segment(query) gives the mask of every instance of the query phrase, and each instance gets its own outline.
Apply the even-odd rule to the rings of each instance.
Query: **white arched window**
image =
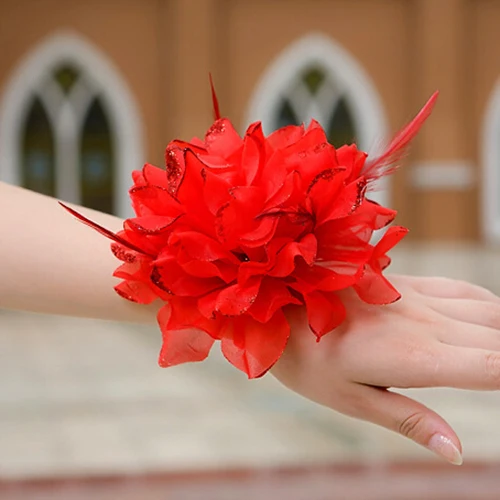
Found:
[[[138,112],[131,94],[117,70],[93,45],[74,34],[57,34],[40,43],[18,66],[6,87],[0,106],[0,179],[52,196],[100,210],[125,216],[130,214],[127,190],[131,183],[131,171],[141,167],[143,161],[142,128]]]
[[[270,65],[259,82],[251,99],[247,115],[247,123],[261,120],[265,132],[269,133],[277,128],[289,124],[309,123],[313,117],[323,126],[331,143],[337,146],[355,141],[360,148],[374,155],[387,136],[387,125],[381,101],[370,78],[359,64],[342,47],[326,36],[314,34],[304,37],[285,49]],[[378,193],[374,193],[373,198],[382,203],[387,203],[387,180]]]
[[[500,243],[500,78],[493,91],[487,106],[483,127],[483,143],[482,147],[483,165],[483,189],[482,198],[483,202],[482,213],[483,234],[488,241],[495,243]]]

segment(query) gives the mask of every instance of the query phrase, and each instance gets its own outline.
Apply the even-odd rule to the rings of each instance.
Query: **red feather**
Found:
[[[101,234],[110,239],[132,250],[142,254],[154,257],[143,250],[130,243],[124,239],[107,229],[94,222],[87,218],[68,206],[63,203],[59,201],[58,203],[72,215],[83,223],[92,228]]]
[[[220,109],[219,104],[215,90],[213,81],[211,73],[209,75],[211,89],[212,97],[214,112],[214,120],[216,121],[220,119],[221,117]]]
[[[408,146],[417,134],[423,124],[430,115],[440,92],[436,91],[413,120],[397,133],[388,146],[385,152],[377,158],[366,163],[361,173],[366,178],[369,185],[381,177],[392,173],[397,169],[402,159],[406,154]]]

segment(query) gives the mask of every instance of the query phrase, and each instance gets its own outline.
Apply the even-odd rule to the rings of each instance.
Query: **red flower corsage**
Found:
[[[136,217],[125,220],[123,230],[114,234],[66,207],[74,215],[112,240],[112,252],[123,263],[113,274],[123,280],[114,289],[124,298],[144,305],[159,299],[165,303],[157,316],[164,340],[158,362],[163,367],[205,359],[215,341],[219,339],[223,354],[232,364],[252,378],[265,374],[283,353],[291,330],[283,309],[291,306],[306,307],[310,328],[317,340],[340,325],[346,317],[346,310],[337,292],[352,287],[363,301],[372,304],[390,304],[401,296],[381,272],[391,262],[386,253],[403,238],[407,228],[391,226],[376,245],[369,244],[373,231],[389,225],[397,213],[367,199],[364,194],[378,178],[393,171],[409,143],[430,113],[437,97],[436,92],[410,124],[398,133],[381,156],[371,160],[353,144],[336,148],[328,143],[324,130],[315,120],[308,126],[287,126],[265,137],[260,123],[251,124],[242,139],[227,118],[220,118],[215,97],[216,120],[202,140],[173,141],[166,147],[166,170],[148,164],[134,174],[130,194]]]

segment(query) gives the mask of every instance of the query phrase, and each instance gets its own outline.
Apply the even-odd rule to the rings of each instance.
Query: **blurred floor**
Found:
[[[500,489],[499,473],[500,466],[465,466],[459,469],[445,466],[429,466],[412,463],[386,467],[372,466],[347,466],[240,471],[223,471],[208,473],[171,474],[112,477],[93,479],[70,479],[58,481],[32,481],[13,484],[0,484],[0,495],[3,500],[86,500],[90,498],[102,500],[256,500],[423,500],[498,500]]]
[[[11,479],[217,469],[326,464],[364,464],[378,467],[401,460],[436,461],[426,451],[392,433],[336,414],[306,401],[283,388],[270,376],[251,382],[215,355],[205,363],[160,370],[156,364],[161,337],[155,328],[0,311],[0,479]],[[452,424],[463,440],[466,462],[500,460],[500,398],[497,393],[478,393],[436,389],[410,392],[440,412]],[[469,279],[500,292],[500,275],[493,274],[500,254],[468,248],[449,249],[398,251],[392,271],[419,274],[437,274]]]

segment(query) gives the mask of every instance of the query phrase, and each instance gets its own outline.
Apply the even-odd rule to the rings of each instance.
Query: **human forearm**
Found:
[[[154,322],[157,307],[137,305],[124,300],[114,292],[113,287],[118,281],[111,275],[119,263],[109,250],[109,245],[102,237],[77,222],[59,206],[56,200],[0,182],[0,308],[6,308],[46,313],[138,322]],[[122,222],[119,218],[78,207],[79,211],[112,230],[120,229]]]

